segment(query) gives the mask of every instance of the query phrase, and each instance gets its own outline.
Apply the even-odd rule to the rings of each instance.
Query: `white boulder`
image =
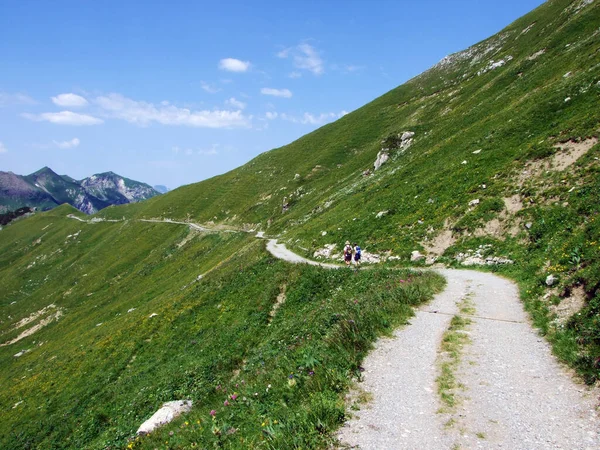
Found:
[[[177,401],[165,402],[160,409],[153,414],[151,418],[146,421],[138,428],[137,433],[138,435],[142,435],[150,433],[157,428],[170,422],[183,413],[187,413],[191,410],[193,401],[189,400],[181,400]]]

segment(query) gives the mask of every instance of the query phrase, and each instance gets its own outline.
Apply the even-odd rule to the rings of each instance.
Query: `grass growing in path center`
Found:
[[[469,334],[465,333],[472,321],[466,316],[474,314],[475,311],[469,293],[461,299],[459,305],[459,314],[453,317],[449,327],[443,336],[441,346],[440,367],[439,369],[440,373],[436,380],[441,401],[443,405],[439,412],[442,413],[452,413],[457,404],[456,392],[460,385],[456,378],[456,369],[461,360],[462,352],[463,347],[470,342]],[[455,420],[451,418],[448,422],[449,426],[455,423]]]

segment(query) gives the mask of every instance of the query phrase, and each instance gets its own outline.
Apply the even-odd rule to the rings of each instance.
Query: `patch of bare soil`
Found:
[[[598,143],[598,138],[594,137],[579,142],[571,141],[564,143],[555,144],[555,148],[560,150],[550,157],[542,160],[534,161],[527,163],[524,168],[519,174],[517,180],[519,186],[523,186],[528,179],[539,176],[546,171],[562,171],[569,167],[589,151],[592,147]]]
[[[433,240],[424,242],[422,244],[426,251],[430,254],[436,256],[440,256],[444,253],[446,249],[453,245],[456,241],[456,239],[453,235],[450,224],[447,219],[442,230]]]
[[[562,150],[553,156],[552,166],[556,170],[561,171],[574,164],[577,160],[588,152],[592,147],[598,143],[598,138],[594,137],[580,142],[571,141],[555,145],[555,148]]]
[[[517,218],[513,218],[509,223],[508,228],[507,226],[506,232],[509,236],[514,237],[516,237],[521,231],[523,227],[523,224],[521,220]]]
[[[497,238],[502,238],[504,228],[502,222],[498,218],[494,218],[485,224],[483,228],[477,229],[474,234],[477,237],[487,236],[491,236]]]
[[[52,309],[56,309],[56,305],[51,304],[38,311],[33,313],[17,322],[13,328],[13,329],[17,329],[22,327],[34,321],[47,313]]]
[[[572,289],[570,296],[563,299],[561,301],[558,305],[551,305],[549,310],[557,315],[557,322],[562,323],[566,322],[570,317],[578,312],[586,306],[586,295],[583,287],[579,286]]]
[[[510,214],[514,214],[518,212],[523,209],[523,204],[521,201],[520,196],[517,194],[510,197],[507,197],[503,199],[505,206],[507,210]]]
[[[276,299],[276,302],[274,303],[269,315],[269,325],[274,316],[276,315],[277,311],[285,301],[286,299],[286,291],[287,285],[283,284],[280,289],[280,293],[278,295]]]
[[[41,320],[35,325],[25,330],[12,340],[0,344],[0,347],[11,345],[35,333],[55,320],[57,320],[63,315],[62,311],[59,307],[54,313],[47,316]],[[51,309],[57,308],[52,304],[48,306],[24,319],[17,323],[13,329],[18,329],[29,323],[30,323],[46,313]]]

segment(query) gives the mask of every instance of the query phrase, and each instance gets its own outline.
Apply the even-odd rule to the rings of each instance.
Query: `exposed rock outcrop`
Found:
[[[389,155],[387,152],[381,151],[377,154],[376,162],[375,160],[374,165],[374,170],[378,170],[381,166],[389,160]]]

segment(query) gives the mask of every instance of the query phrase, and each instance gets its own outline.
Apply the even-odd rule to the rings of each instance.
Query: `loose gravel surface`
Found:
[[[527,319],[514,284],[494,275],[473,271],[439,270],[448,280],[447,289],[426,306],[420,309],[409,325],[396,331],[393,338],[380,340],[365,361],[364,381],[359,387],[373,394],[373,399],[361,407],[339,432],[341,444],[353,448],[381,450],[386,449],[600,449],[600,421],[596,410],[598,393],[574,382],[569,371],[557,363],[550,351],[549,344],[533,330]],[[452,316],[458,313],[457,305],[467,295],[476,310],[470,316],[472,322],[467,331],[472,342],[465,346],[455,375],[462,388],[456,392],[459,405],[445,413],[437,391],[436,380],[439,368],[439,349],[443,333],[447,330]]]

